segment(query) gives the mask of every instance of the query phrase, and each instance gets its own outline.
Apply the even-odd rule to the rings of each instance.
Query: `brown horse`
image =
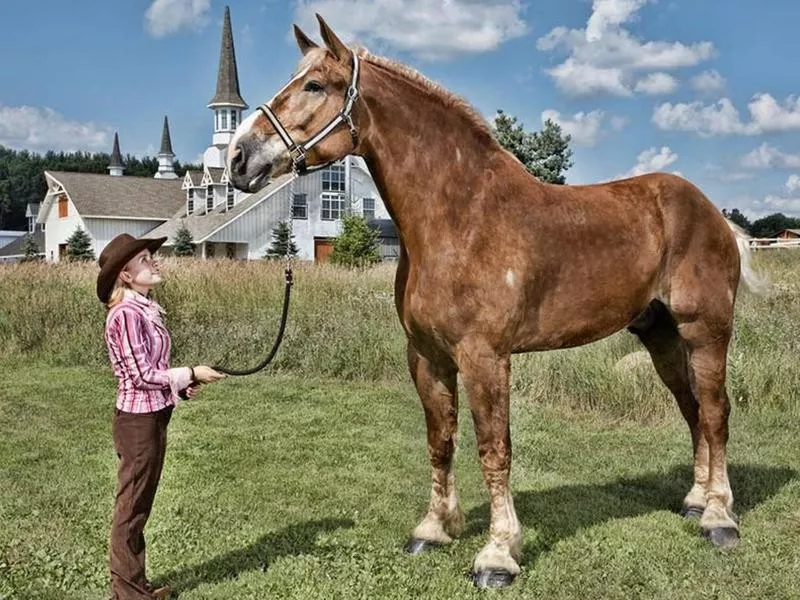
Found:
[[[733,547],[740,538],[726,464],[729,402],[725,388],[726,362],[740,272],[748,282],[758,283],[748,263],[747,247],[713,204],[692,183],[671,174],[651,174],[599,185],[559,186],[541,183],[495,140],[486,122],[463,101],[405,66],[344,45],[320,17],[322,48],[294,27],[303,57],[294,77],[279,93],[240,125],[229,147],[229,172],[236,187],[249,191],[259,190],[269,177],[334,161],[352,153],[364,157],[399,232],[403,246],[395,282],[395,305],[408,341],[408,365],[424,409],[433,481],[428,512],[412,533],[411,552],[450,542],[463,529],[464,519],[456,494],[453,460],[457,421],[457,373],[462,377],[473,417],[483,474],[490,495],[491,521],[488,543],[475,558],[473,572],[478,586],[505,585],[519,572],[521,530],[509,488],[511,449],[509,421],[509,382],[511,354],[571,347],[598,340],[627,327],[643,341],[663,382],[674,395],[689,426],[694,452],[694,483],[684,501],[683,515],[700,517],[701,530],[716,546]]]

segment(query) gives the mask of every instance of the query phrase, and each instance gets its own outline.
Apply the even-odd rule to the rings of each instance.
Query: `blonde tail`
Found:
[[[752,266],[750,262],[750,256],[751,252],[749,242],[749,236],[742,228],[726,218],[726,221],[735,235],[740,257],[740,283],[743,281],[747,289],[754,294],[763,296],[769,294],[772,290],[772,286],[767,277],[757,272]]]

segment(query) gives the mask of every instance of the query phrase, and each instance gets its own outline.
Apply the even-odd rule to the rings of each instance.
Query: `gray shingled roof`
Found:
[[[147,219],[168,219],[186,202],[185,192],[181,188],[181,179],[170,180],[128,176],[118,177],[96,174],[50,171],[44,172],[62,184],[79,213],[83,216],[131,217]]]
[[[161,145],[159,153],[162,154],[170,154],[174,155],[171,143],[171,138],[169,129],[167,116],[165,114],[162,134]]]
[[[204,172],[199,170],[190,170],[186,172],[189,176],[193,186],[200,186],[203,176]]]
[[[274,180],[267,186],[258,192],[248,196],[238,203],[230,211],[225,211],[224,203],[206,215],[194,215],[186,216],[185,206],[169,220],[148,233],[147,237],[160,237],[165,236],[169,239],[164,244],[168,246],[172,245],[177,232],[183,222],[192,234],[193,241],[197,243],[201,242],[212,233],[222,227],[253,206],[271,195],[294,175],[286,174]]]
[[[225,170],[224,168],[219,168],[209,167],[207,169],[214,183],[220,183],[223,174]]]
[[[119,144],[118,133],[115,132],[113,148],[112,153],[110,159],[109,167],[123,167],[121,156]]]
[[[370,228],[377,229],[381,238],[398,238],[398,233],[394,222],[390,219],[373,219],[368,221],[368,225]]]
[[[245,109],[249,107],[241,97],[240,92],[233,39],[231,28],[230,13],[229,7],[225,7],[224,21],[220,53],[220,60],[216,93],[210,102],[209,106],[220,104],[231,105]]]
[[[27,235],[20,236],[9,244],[0,248],[0,257],[20,256],[24,256],[24,245]],[[44,231],[36,231],[33,235],[39,250],[39,254],[43,254],[45,246]]]

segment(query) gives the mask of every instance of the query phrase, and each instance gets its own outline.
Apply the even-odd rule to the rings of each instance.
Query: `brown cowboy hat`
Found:
[[[97,280],[97,296],[103,303],[107,303],[119,273],[127,263],[131,259],[144,249],[148,249],[152,253],[156,252],[167,239],[167,237],[155,238],[143,238],[137,239],[127,233],[123,233],[113,238],[100,254],[98,261],[100,269]]]

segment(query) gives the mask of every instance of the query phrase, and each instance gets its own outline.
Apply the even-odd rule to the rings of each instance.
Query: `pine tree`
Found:
[[[289,226],[288,221],[280,221],[272,231],[272,242],[265,255],[265,258],[276,259],[283,258],[289,256],[297,256],[298,250]]]
[[[527,170],[543,182],[559,184],[564,184],[566,180],[564,174],[572,165],[572,151],[569,147],[571,135],[563,135],[561,127],[550,119],[546,120],[540,132],[526,132],[516,117],[507,115],[500,109],[494,120],[493,131],[499,143],[517,157]]]
[[[40,257],[40,251],[33,235],[29,233],[24,236],[22,248],[24,256],[21,260],[23,262],[38,260]]]
[[[192,234],[182,219],[173,241],[173,255],[182,257],[194,255],[194,247]]]
[[[334,239],[333,248],[330,259],[333,264],[349,267],[365,267],[380,262],[379,241],[379,235],[377,230],[369,226],[366,219],[358,215],[351,214],[343,216],[342,223],[342,233]]]
[[[94,252],[91,246],[92,240],[88,233],[78,226],[73,234],[67,240],[67,252],[66,250],[67,259],[71,261],[92,261],[95,259]]]

